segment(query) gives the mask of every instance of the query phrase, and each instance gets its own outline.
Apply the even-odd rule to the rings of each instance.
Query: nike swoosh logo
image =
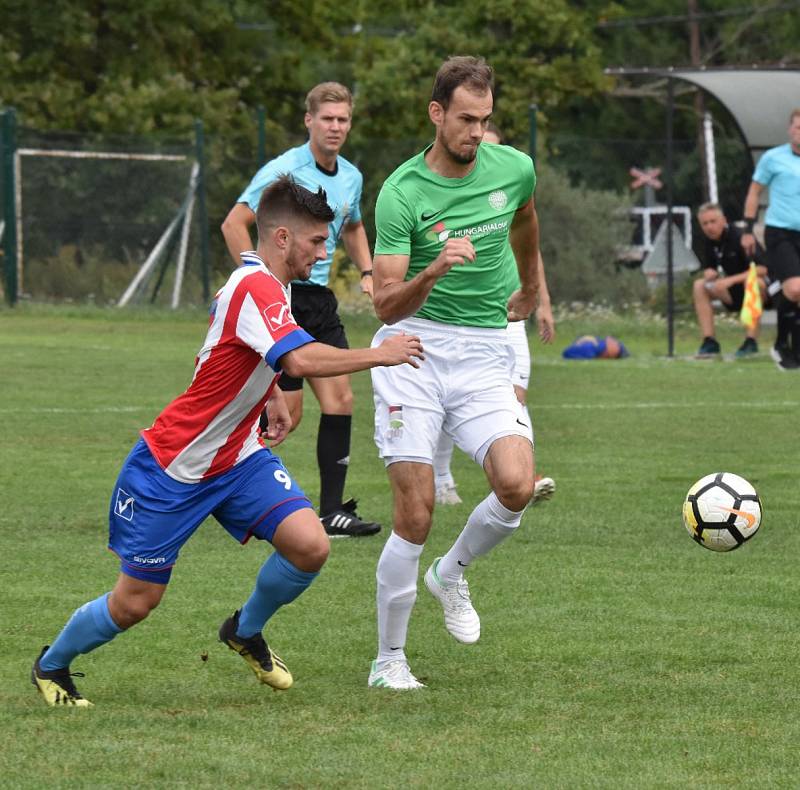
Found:
[[[528,426],[528,425],[517,418],[516,421],[516,422],[522,426],[527,428]]]
[[[720,509],[740,516],[746,520],[748,528],[753,528],[756,522],[756,516],[752,514],[742,510],[727,507],[719,505],[718,506]]]
[[[457,560],[457,564],[462,567],[468,567],[468,565],[460,562],[461,561]]]
[[[442,212],[443,208],[433,212],[423,212],[421,215],[421,221],[427,221],[432,219]]]
[[[119,514],[123,514],[127,510],[128,506],[132,504],[134,500],[133,496],[129,498],[123,502],[119,500],[117,504]]]

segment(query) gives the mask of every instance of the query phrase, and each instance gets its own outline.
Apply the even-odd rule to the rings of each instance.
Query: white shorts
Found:
[[[531,361],[525,321],[508,322],[506,330],[509,344],[513,352],[512,379],[513,384],[526,390],[529,388],[531,367]]]
[[[393,367],[378,367],[371,370],[375,405],[375,440],[380,455],[388,464],[395,460],[416,460],[431,464],[441,431],[451,437],[459,448],[481,465],[492,443],[503,436],[518,435],[534,443],[529,417],[519,407],[510,378],[513,354],[507,338],[506,330],[456,326],[418,318],[410,318],[378,330],[372,342],[373,348],[387,337],[401,331],[420,336],[423,345],[425,358],[418,369],[406,364]]]

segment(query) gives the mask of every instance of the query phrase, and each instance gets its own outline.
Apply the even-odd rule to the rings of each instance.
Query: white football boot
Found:
[[[378,663],[376,659],[372,662],[370,674],[368,680],[368,686],[374,688],[387,688],[397,690],[412,690],[426,688],[424,684],[418,681],[411,672],[408,663],[404,658]]]
[[[426,586],[433,596],[437,598],[443,607],[446,628],[455,639],[465,644],[472,644],[478,641],[480,634],[480,618],[472,605],[467,581],[461,576],[458,581],[451,585],[445,586],[439,581],[436,569],[441,558],[437,558],[428,569],[425,575],[425,582]]]

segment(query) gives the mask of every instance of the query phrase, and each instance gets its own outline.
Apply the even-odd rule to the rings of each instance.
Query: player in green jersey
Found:
[[[408,623],[415,599],[420,556],[431,527],[434,503],[433,453],[442,430],[483,467],[492,490],[475,508],[449,552],[433,561],[425,575],[426,587],[443,605],[446,628],[460,643],[477,642],[481,628],[463,573],[475,558],[484,555],[516,530],[533,493],[534,473],[531,424],[521,417],[510,377],[510,350],[506,337],[506,323],[526,319],[537,304],[538,222],[532,197],[536,179],[531,158],[510,147],[480,144],[493,110],[493,73],[483,59],[453,56],[442,65],[436,76],[428,112],[437,132],[433,144],[398,168],[383,185],[376,207],[377,236],[374,263],[374,307],[384,324],[373,342],[403,331],[421,336],[427,357],[413,376],[373,375],[376,443],[386,465],[394,500],[393,530],[384,547],[377,567],[378,652],[368,680],[369,686],[410,690],[423,686],[412,674],[404,651]],[[521,286],[508,297],[508,282],[516,268]]]

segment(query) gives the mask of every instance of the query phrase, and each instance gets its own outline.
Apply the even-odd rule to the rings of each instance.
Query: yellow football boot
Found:
[[[34,663],[31,674],[31,681],[41,694],[48,705],[53,707],[68,706],[83,708],[94,706],[78,692],[71,678],[75,676],[84,677],[83,673],[70,673],[69,668],[65,668],[52,671],[45,671],[40,668],[40,660],[50,646],[45,646]]]
[[[248,638],[239,637],[236,632],[238,627],[239,617],[239,610],[233,616],[224,621],[219,631],[219,640],[240,655],[257,676],[260,682],[269,685],[277,690],[285,690],[291,687],[293,683],[292,675],[283,661],[269,648],[261,633]]]

